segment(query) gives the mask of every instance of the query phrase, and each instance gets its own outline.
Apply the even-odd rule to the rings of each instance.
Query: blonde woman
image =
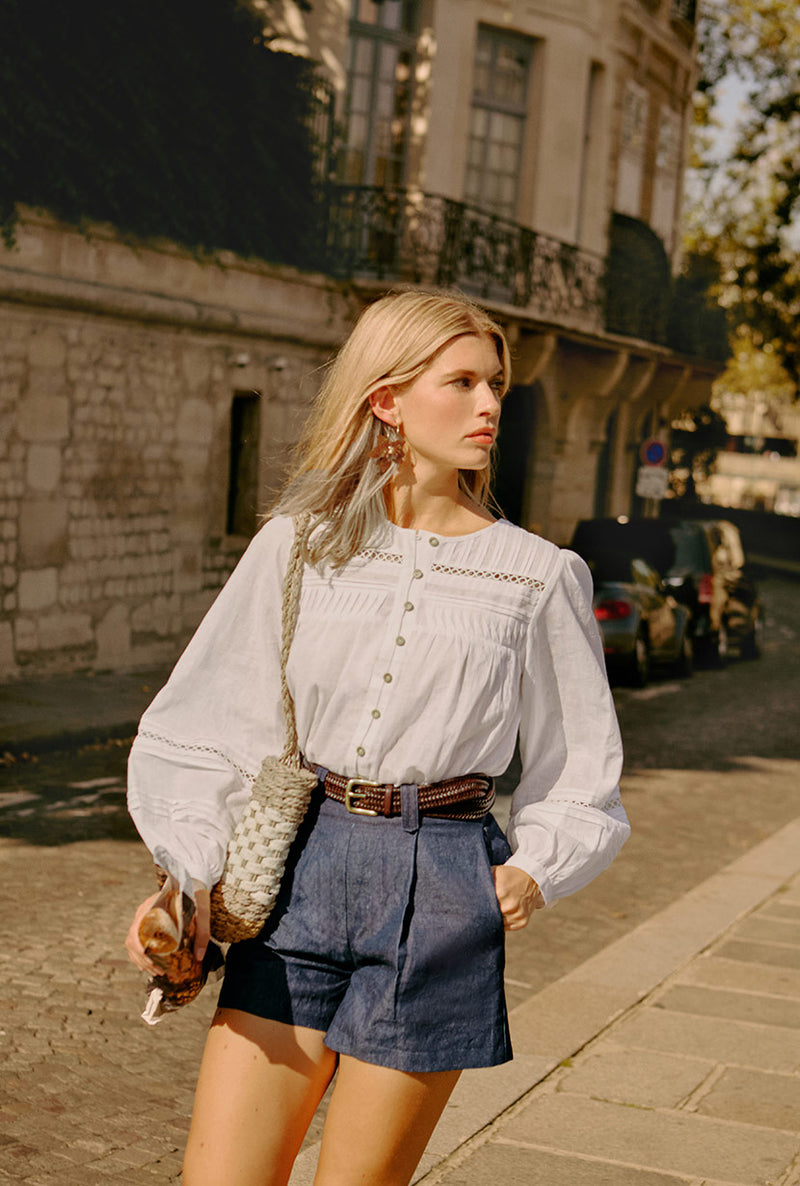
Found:
[[[298,624],[287,667],[302,751],[321,781],[291,857],[278,904],[259,938],[233,945],[201,1069],[184,1170],[184,1186],[278,1186],[285,1183],[319,1100],[336,1074],[321,1141],[316,1186],[405,1186],[463,1068],[496,1065],[511,1057],[503,989],[504,930],[524,928],[534,910],[582,887],[612,860],[629,833],[617,788],[622,750],[591,606],[591,583],[582,560],[492,515],[487,508],[491,458],[511,368],[503,332],[482,310],[458,296],[407,292],[382,298],[366,310],[326,377],[283,498],[254,540],[141,724],[130,762],[130,809],[158,863],[195,883],[199,913],[207,919],[208,889],[220,876],[229,835],[263,756],[282,749],[283,721],[279,688],[281,586],[297,515],[312,515]],[[510,764],[518,732],[523,764],[506,838],[490,815],[492,780]],[[146,967],[133,927],[128,944],[133,960]],[[196,945],[207,943],[207,922]]]

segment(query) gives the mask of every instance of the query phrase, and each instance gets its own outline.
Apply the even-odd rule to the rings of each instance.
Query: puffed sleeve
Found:
[[[257,533],[188,645],[168,681],[142,717],[128,763],[128,807],[136,827],[157,863],[175,875],[183,886],[193,877],[211,887],[220,877],[232,828],[249,798],[251,786],[265,755],[281,753],[285,739],[280,690],[280,639],[283,578],[292,542],[292,521],[283,517],[271,520]]]
[[[530,629],[522,678],[520,738],[522,777],[513,797],[508,835],[513,854],[508,863],[522,868],[535,879],[547,904],[582,888],[611,863],[631,831],[619,795],[622,747],[613,701],[608,684],[599,632],[592,610],[592,579],[586,563],[571,551],[560,552],[549,592]]]

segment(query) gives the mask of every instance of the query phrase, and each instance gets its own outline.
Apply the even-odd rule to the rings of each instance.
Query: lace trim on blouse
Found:
[[[545,588],[545,583],[537,579],[522,574],[470,569],[434,563],[431,567],[433,571],[452,575],[483,579],[491,579],[532,588],[541,591]]]
[[[621,808],[623,805],[619,793],[603,804],[592,803],[584,801],[578,801],[571,798],[561,798],[551,797],[546,801],[552,805],[563,804],[570,806],[585,807],[594,810],[608,812],[616,808]]]
[[[227,753],[217,747],[209,744],[178,742],[164,735],[148,729],[141,729],[139,733],[140,737],[156,741],[170,748],[183,752],[195,752],[209,754],[220,758],[240,775],[246,782],[253,782],[257,775],[247,770],[234,761]]]
[[[544,590],[546,586],[543,581],[519,573],[497,572],[489,570],[479,570],[434,563],[431,567],[432,571],[444,574],[463,577],[494,580],[506,583],[528,587],[540,592]],[[375,549],[368,549],[359,552],[356,557],[367,561],[374,560],[397,564],[402,564],[403,558],[401,554]]]
[[[398,564],[402,564],[403,557],[399,554],[373,549],[369,549],[358,552],[355,558],[366,560],[378,560]]]

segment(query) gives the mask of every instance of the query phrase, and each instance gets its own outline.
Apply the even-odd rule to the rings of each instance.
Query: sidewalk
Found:
[[[430,1143],[414,1181],[431,1186],[679,1186],[798,1186],[800,1182],[800,820],[796,820],[612,945],[518,1007],[510,1014],[515,1061],[491,1071],[465,1073]],[[298,1161],[290,1186],[310,1186],[317,1151],[308,1148]]]

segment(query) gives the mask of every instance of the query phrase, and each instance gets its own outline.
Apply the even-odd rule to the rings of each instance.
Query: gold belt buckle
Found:
[[[378,788],[384,785],[380,782],[357,778],[351,778],[346,783],[344,795],[344,803],[346,808],[350,813],[376,817],[379,813],[375,810],[354,805],[354,798],[364,797],[365,791],[356,788]]]

